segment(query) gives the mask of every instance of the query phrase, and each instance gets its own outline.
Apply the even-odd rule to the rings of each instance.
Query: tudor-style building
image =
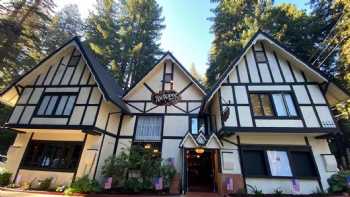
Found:
[[[318,71],[301,61],[275,40],[263,32],[258,32],[251,40],[218,80],[216,85],[208,92],[200,85],[169,51],[146,73],[144,77],[125,92],[117,84],[103,65],[99,64],[90,51],[76,37],[69,41],[0,93],[1,102],[13,107],[13,112],[4,126],[18,133],[16,140],[9,150],[6,167],[13,173],[12,180],[18,183],[53,177],[55,185],[67,184],[79,177],[86,175],[102,182],[106,179],[100,173],[106,157],[128,151],[132,145],[137,144],[150,149],[164,159],[172,158],[181,180],[180,191],[202,191],[226,193],[234,192],[254,186],[266,193],[272,193],[276,188],[287,192],[309,193],[328,188],[327,178],[337,170],[336,162],[329,149],[326,138],[329,133],[338,131],[338,127],[331,112],[330,107],[349,98],[346,94]],[[292,191],[297,187],[301,191]]]

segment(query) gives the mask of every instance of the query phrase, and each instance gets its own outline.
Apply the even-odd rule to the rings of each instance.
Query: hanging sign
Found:
[[[230,110],[227,106],[223,111],[223,120],[225,123],[228,119],[230,115]]]
[[[158,105],[167,105],[167,106],[175,104],[180,100],[181,100],[181,98],[177,93],[176,91],[172,90],[163,90],[165,91],[160,91],[157,93],[153,93],[151,99],[153,104]]]

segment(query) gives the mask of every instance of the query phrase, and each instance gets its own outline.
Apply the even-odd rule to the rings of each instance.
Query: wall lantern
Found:
[[[147,144],[143,147],[146,149],[150,149],[151,147],[151,145],[149,144]]]
[[[205,150],[202,148],[196,148],[195,151],[197,154],[203,154]]]

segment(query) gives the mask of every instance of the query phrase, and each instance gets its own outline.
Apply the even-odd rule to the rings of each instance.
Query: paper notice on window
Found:
[[[267,154],[271,172],[272,177],[273,176],[292,176],[291,168],[290,167],[287,152],[283,151],[267,151]]]

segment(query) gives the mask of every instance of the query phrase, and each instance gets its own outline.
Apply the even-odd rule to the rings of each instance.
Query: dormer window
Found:
[[[66,93],[61,95],[59,94],[46,94],[42,97],[39,108],[37,110],[36,115],[39,116],[67,116],[71,115],[74,105],[76,99],[76,95],[74,94],[68,94]]]
[[[164,76],[164,82],[167,83],[171,83],[172,79],[172,74],[170,73],[166,73]]]

